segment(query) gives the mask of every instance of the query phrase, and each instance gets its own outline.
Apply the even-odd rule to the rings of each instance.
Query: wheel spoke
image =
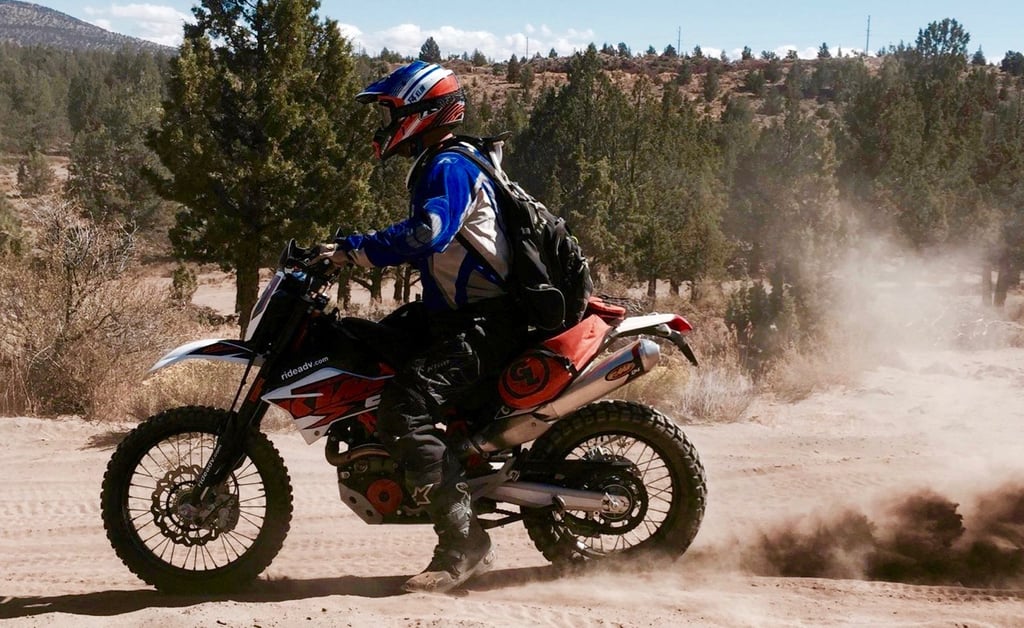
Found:
[[[213,452],[217,439],[211,434],[193,431],[171,435],[154,444],[143,454],[127,482],[125,509],[129,524],[143,545],[155,557],[166,564],[190,571],[205,571],[218,568],[236,561],[254,545],[266,521],[268,498],[260,469],[248,457],[222,486],[215,487],[211,498],[215,501],[199,505],[201,516],[207,518],[207,523],[195,524],[185,520],[178,507],[190,498],[200,469],[204,468]],[[230,512],[231,529],[219,529],[220,511],[226,507]]]
[[[675,483],[666,460],[651,444],[632,434],[621,433],[593,436],[574,446],[562,458],[567,460],[596,459],[605,456],[629,461],[634,467],[634,489],[627,488],[628,498],[634,501],[629,512],[620,517],[599,516],[596,521],[589,519],[586,513],[575,514],[578,525],[596,525],[598,532],[595,536],[580,536],[566,529],[567,534],[575,536],[580,548],[601,555],[620,552],[642,544],[653,537],[667,520],[672,505],[671,497],[675,491]],[[601,484],[588,487],[592,490],[600,490]],[[640,495],[631,494],[639,489]]]

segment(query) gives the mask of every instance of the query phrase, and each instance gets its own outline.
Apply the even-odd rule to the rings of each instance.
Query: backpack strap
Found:
[[[504,176],[498,172],[490,160],[465,147],[463,143],[468,143],[483,153],[488,145],[507,139],[509,132],[494,137],[478,138],[463,136],[455,136],[431,148],[429,153],[417,162],[407,181],[408,188],[411,192],[427,164],[435,157],[444,152],[455,152],[465,157],[481,169],[495,184],[499,195],[507,198],[506,203],[511,202],[513,196]],[[507,282],[485,256],[465,237],[460,229],[455,236],[455,240],[473,257],[475,261],[488,271],[499,287],[508,291]]]
[[[460,141],[456,141],[441,151],[455,152],[467,158],[481,169],[495,184],[503,194],[508,195],[509,190],[489,159],[483,158],[473,151],[462,146]],[[489,271],[500,287],[507,290],[507,282],[484,255],[465,237],[460,229],[455,238],[472,257],[479,264]],[[456,140],[461,140],[457,136]]]

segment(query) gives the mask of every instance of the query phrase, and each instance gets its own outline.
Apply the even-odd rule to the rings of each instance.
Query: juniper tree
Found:
[[[308,241],[321,236],[335,223],[353,224],[365,201],[369,161],[367,112],[352,101],[359,86],[348,41],[342,38],[335,22],[317,17],[317,0],[259,0],[253,3],[230,0],[205,0],[193,9],[196,24],[187,24],[178,57],[173,61],[160,126],[148,139],[169,173],[167,177],[151,174],[162,195],[183,205],[170,236],[177,253],[201,261],[212,261],[237,274],[236,307],[243,329],[258,293],[259,269],[275,260],[283,242],[290,237]]]

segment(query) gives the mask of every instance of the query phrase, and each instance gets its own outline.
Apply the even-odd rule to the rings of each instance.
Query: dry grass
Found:
[[[35,235],[30,253],[23,257],[5,257],[0,268],[0,316],[4,331],[0,345],[0,413],[48,416],[73,414],[101,420],[122,420],[129,415],[144,373],[160,354],[187,338],[198,336],[201,328],[188,309],[172,307],[164,292],[148,286],[136,272],[133,235],[110,225],[97,225],[79,217],[72,206],[49,204],[40,206],[32,217]]]
[[[815,392],[834,386],[849,384],[858,374],[868,367],[868,362],[849,359],[842,359],[836,352],[826,351],[818,353],[800,353],[792,350],[779,359],[765,376],[761,384],[764,390],[774,393],[777,399],[784,402],[793,403],[806,398]]]
[[[186,361],[158,372],[140,381],[130,394],[125,412],[134,419],[142,420],[169,408],[190,405],[199,405],[225,408],[230,407],[240,382],[244,366],[240,365],[199,361]]]
[[[756,395],[751,381],[736,367],[724,364],[705,364],[695,369],[688,364],[669,360],[670,364],[660,365],[644,376],[634,381],[616,393],[616,397],[638,402],[657,408],[681,424],[704,423],[725,423],[739,421]]]

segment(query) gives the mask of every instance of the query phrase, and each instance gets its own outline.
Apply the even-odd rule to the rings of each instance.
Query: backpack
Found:
[[[512,255],[505,289],[511,294],[523,311],[529,324],[541,330],[552,332],[568,328],[580,322],[586,309],[593,287],[587,260],[575,238],[562,218],[553,214],[542,204],[511,180],[488,159],[467,148],[463,143],[470,143],[484,155],[490,155],[507,136],[492,138],[477,138],[458,136],[441,148],[441,152],[456,152],[471,160],[494,182]],[[460,233],[455,237],[476,260],[496,276],[500,276],[481,253]]]

